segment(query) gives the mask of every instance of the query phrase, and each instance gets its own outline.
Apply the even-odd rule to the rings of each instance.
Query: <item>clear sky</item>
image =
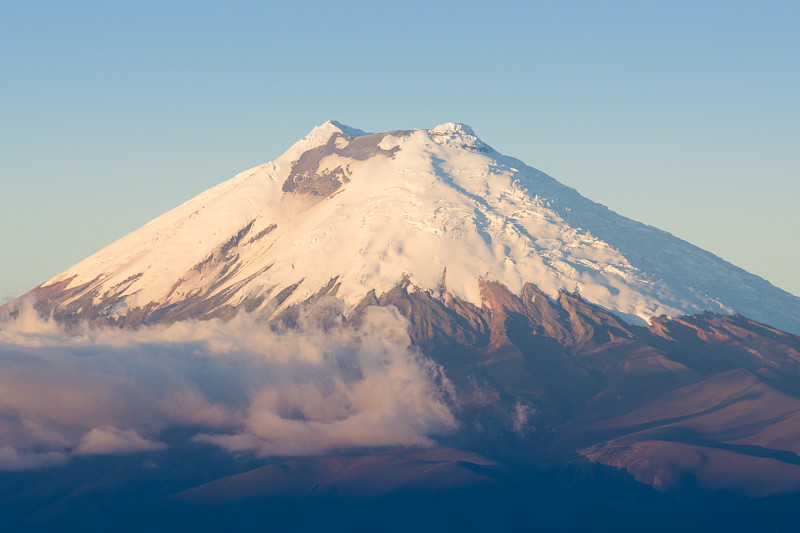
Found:
[[[331,118],[367,131],[425,128],[447,121],[468,123],[486,143],[541,170],[623,215],[667,230],[800,296],[800,2],[681,1],[423,2],[203,2],[199,1],[49,2],[0,2],[0,298],[17,296],[185,200],[247,168],[273,159],[315,126]]]

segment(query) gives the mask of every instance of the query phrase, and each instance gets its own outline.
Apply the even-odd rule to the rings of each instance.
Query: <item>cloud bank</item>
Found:
[[[452,389],[441,368],[412,348],[405,320],[392,308],[368,307],[358,327],[346,325],[337,301],[328,299],[300,318],[297,328],[278,331],[244,313],[229,321],[193,321],[129,330],[80,326],[67,332],[53,320],[43,320],[30,308],[21,309],[17,316],[0,321],[0,469],[26,469],[60,464],[77,455],[132,453],[166,448],[159,436],[168,429],[179,426],[195,428],[194,441],[212,444],[234,452],[251,451],[261,455],[305,455],[352,447],[431,445],[433,436],[456,428],[451,409]]]

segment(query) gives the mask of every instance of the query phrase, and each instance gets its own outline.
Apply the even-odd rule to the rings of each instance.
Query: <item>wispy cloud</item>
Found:
[[[102,426],[91,430],[83,437],[73,453],[77,455],[87,455],[91,454],[104,455],[120,454],[144,451],[160,450],[165,448],[165,444],[149,440],[144,438],[132,429],[124,430],[111,426]]]
[[[452,391],[441,369],[414,349],[406,332],[407,323],[393,308],[368,308],[358,328],[345,324],[335,302],[328,300],[301,317],[297,328],[278,331],[244,313],[229,321],[194,321],[130,330],[81,326],[67,332],[52,320],[42,320],[30,307],[0,323],[0,469],[36,468],[63,462],[73,455],[131,453],[163,449],[158,435],[175,426],[200,427],[195,439],[235,451],[251,451],[263,455],[296,455],[321,453],[332,448],[431,444],[433,436],[456,427],[448,402]]]

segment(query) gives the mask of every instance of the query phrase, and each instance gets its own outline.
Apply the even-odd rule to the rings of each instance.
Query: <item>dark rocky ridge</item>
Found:
[[[376,156],[393,157],[400,148],[396,146],[388,150],[384,150],[379,146],[386,136],[401,136],[411,135],[412,131],[398,130],[383,133],[366,135],[353,137],[345,133],[334,133],[326,144],[311,149],[303,153],[298,160],[293,162],[289,175],[282,187],[282,191],[317,196],[327,196],[333,193],[343,184],[348,182],[352,173],[348,164],[344,167],[339,166],[331,170],[319,171],[319,165],[323,158],[332,155],[336,155],[357,161],[364,161]]]
[[[369,294],[359,308],[369,305],[394,306],[409,320],[409,333],[421,350],[443,366],[456,387],[460,431],[443,439],[445,444],[474,450],[510,462],[553,466],[574,461],[577,454],[630,471],[642,481],[662,489],[682,490],[688,479],[707,488],[720,488],[761,495],[800,489],[800,426],[795,421],[800,411],[800,338],[740,316],[701,315],[655,319],[649,327],[631,326],[609,312],[583,300],[579,295],[563,292],[555,302],[529,283],[518,296],[496,282],[481,282],[485,305],[479,308],[448,295],[415,290],[404,281],[383,295]],[[702,471],[694,472],[691,463],[683,469],[669,450],[681,449],[679,456],[695,454],[708,459]],[[642,419],[638,424],[627,420],[637,411]],[[275,320],[290,318],[296,310],[290,310]],[[732,472],[723,468],[726,463],[739,465]],[[358,324],[358,309],[349,319]],[[739,427],[736,412],[744,416]],[[705,393],[695,393],[693,387],[700,387]]]

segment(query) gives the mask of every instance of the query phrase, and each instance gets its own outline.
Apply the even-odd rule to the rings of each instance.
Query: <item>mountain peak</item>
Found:
[[[448,122],[440,124],[429,130],[431,133],[438,134],[464,135],[476,137],[474,130],[468,125],[461,123]]]
[[[357,137],[361,136],[368,135],[368,133],[362,130],[355,128],[351,127],[340,122],[335,120],[328,120],[322,125],[318,127],[322,127],[328,125],[332,126],[337,129],[341,132],[351,137]]]
[[[357,137],[367,135],[367,133],[359,129],[348,126],[340,122],[333,120],[329,120],[313,128],[300,142],[307,141],[304,143],[313,146],[324,144],[330,139],[330,137],[337,133],[346,135],[350,137]]]
[[[292,162],[297,160],[301,154],[318,147],[326,145],[334,136],[346,136],[352,138],[368,135],[367,133],[359,129],[348,126],[340,122],[333,120],[329,120],[311,129],[309,133],[292,145],[281,157],[276,160],[277,164],[291,166]]]
[[[439,145],[445,147],[451,147],[467,149],[485,153],[489,153],[494,151],[493,149],[478,138],[472,128],[466,124],[449,122],[441,124],[427,131],[433,141]]]
[[[721,313],[736,312],[790,331],[800,331],[800,300],[700,249],[656,229],[619,216],[542,173],[485,145],[468,125],[447,122],[430,129],[396,130],[372,134],[330,120],[315,128],[273,162],[256,167],[196,197],[37,288],[37,298],[52,298],[62,309],[56,313],[94,312],[107,317],[151,315],[195,318],[242,308],[270,313],[303,302],[324,290],[353,308],[371,291],[380,296],[404,280],[420,291],[441,291],[446,271],[446,293],[480,308],[484,303],[481,280],[498,281],[518,295],[529,282],[554,300],[563,291],[578,292],[587,300],[638,324],[660,315],[676,316],[706,311]]]

